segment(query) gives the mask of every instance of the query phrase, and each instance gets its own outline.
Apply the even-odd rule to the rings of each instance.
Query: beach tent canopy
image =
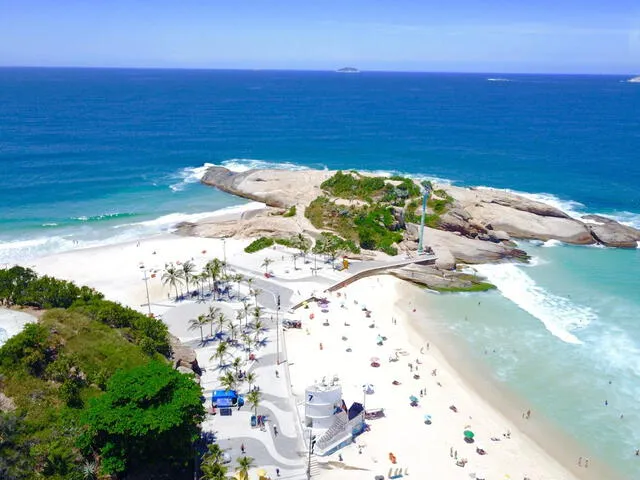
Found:
[[[465,437],[465,438],[472,439],[474,438],[475,434],[470,430],[465,430],[463,433]]]

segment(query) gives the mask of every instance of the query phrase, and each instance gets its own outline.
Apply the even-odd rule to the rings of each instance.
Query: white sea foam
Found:
[[[292,170],[296,171],[303,170],[309,170],[309,167],[288,162],[273,162],[257,159],[235,158],[221,162],[220,166],[222,166],[234,172],[242,172],[254,169],[269,169]]]
[[[257,202],[250,202],[245,204],[232,206],[213,211],[193,213],[175,213],[164,215],[154,219],[133,223],[114,225],[108,228],[92,228],[88,225],[75,229],[70,233],[45,237],[28,238],[4,242],[0,241],[0,267],[26,263],[36,258],[63,252],[78,248],[88,248],[129,242],[161,233],[173,231],[176,224],[183,222],[193,222],[207,218],[211,218],[231,214],[238,214],[248,211],[264,208],[264,204]]]
[[[173,184],[171,184],[169,188],[173,191],[176,192],[184,190],[188,185],[194,183],[198,183],[202,178],[206,172],[209,167],[214,166],[214,164],[206,163],[204,165],[197,167],[187,167],[180,170],[175,176],[179,181]]]
[[[496,285],[502,295],[542,322],[549,332],[566,343],[577,344],[583,343],[573,332],[589,325],[597,316],[591,308],[574,304],[571,300],[552,294],[542,288],[518,266],[511,264],[500,264],[498,265],[479,265],[475,267],[481,275],[485,276],[492,283]]]
[[[547,248],[552,247],[562,246],[563,244],[561,241],[553,239],[551,239],[546,241],[545,241],[542,246]]]
[[[153,227],[162,230],[172,230],[175,225],[184,222],[196,222],[200,220],[231,214],[239,214],[247,211],[258,210],[264,208],[265,204],[258,202],[250,202],[245,204],[227,207],[214,211],[194,213],[190,214],[182,213],[174,213],[165,215],[154,219],[136,223],[121,225],[117,228],[136,226]]]
[[[512,80],[505,78],[488,78],[485,80],[492,82],[511,82]]]

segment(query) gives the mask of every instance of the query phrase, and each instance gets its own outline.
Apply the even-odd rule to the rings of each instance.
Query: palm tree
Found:
[[[199,328],[200,330],[201,337],[201,341],[204,342],[203,332],[203,328],[206,324],[207,322],[207,318],[203,315],[199,315],[198,317],[193,319],[189,320],[189,330],[194,330]]]
[[[224,358],[227,355],[228,351],[228,344],[225,342],[221,342],[217,345],[216,350],[210,359],[214,359],[214,358],[218,360],[219,365],[221,365]]]
[[[221,261],[215,258],[205,264],[205,268],[211,278],[213,283],[214,295],[215,300],[215,292],[217,289],[217,283],[221,273]]]
[[[252,386],[255,382],[257,378],[257,376],[256,374],[252,372],[248,372],[245,376],[245,380],[246,380],[249,386],[249,391],[253,390],[252,389]]]
[[[241,294],[240,289],[240,285],[244,277],[242,274],[235,274],[233,277],[233,279],[236,283],[237,281],[238,295],[238,299],[240,298]]]
[[[178,297],[177,285],[182,283],[181,279],[183,274],[181,270],[177,269],[172,263],[165,266],[165,270],[161,278],[163,285],[169,284],[170,287],[174,287],[176,295],[176,301]]]
[[[255,334],[255,342],[258,343],[258,339],[259,335],[264,329],[265,328],[263,323],[258,317],[255,321],[253,327]]]
[[[219,381],[222,387],[227,391],[236,389],[237,381],[237,379],[233,372],[228,371],[227,373],[219,378]]]
[[[226,323],[227,323],[227,317],[223,314],[225,313],[218,313],[217,317],[216,318],[217,326],[217,330],[216,328],[217,333],[222,332]]]
[[[208,452],[203,456],[201,464],[201,469],[204,475],[202,476],[200,480],[226,480],[227,478],[228,468],[223,463],[223,451],[217,443],[215,443],[208,446]]]
[[[261,266],[265,267],[265,274],[268,274],[268,269],[269,265],[273,263],[273,261],[271,258],[267,257],[263,260],[263,261]]]
[[[246,279],[246,283],[249,290],[250,290],[251,292],[254,281],[254,279],[250,277]]]
[[[235,340],[236,336],[238,332],[239,328],[234,322],[230,320],[227,325],[227,329],[228,333],[232,340]],[[240,314],[239,318],[241,319],[241,315],[239,311],[238,314]]]
[[[189,293],[189,281],[194,277],[194,273],[196,268],[194,263],[191,261],[187,261],[182,264],[182,276],[185,280],[187,293]]]
[[[262,308],[258,306],[256,306],[255,308],[254,306],[253,312],[254,324],[257,323],[262,315]]]
[[[218,314],[220,313],[220,309],[217,307],[212,306],[214,305],[210,305],[209,308],[207,315],[208,322],[210,325],[210,334],[213,338],[213,323],[214,323],[216,319]]]
[[[248,315],[250,307],[249,303],[247,301],[243,301],[243,308],[245,320],[245,326],[247,325],[248,321]]]
[[[240,357],[236,357],[232,362],[232,367],[234,368],[235,372],[236,378],[239,378],[238,374],[239,374],[240,367],[242,366],[242,360]]]
[[[98,478],[98,472],[99,464],[95,461],[85,460],[85,462],[80,466],[80,470],[83,480],[94,480]]]
[[[257,415],[257,409],[261,401],[261,399],[262,393],[258,390],[251,390],[245,397],[246,399],[254,409],[254,415],[258,416]]]
[[[262,290],[258,288],[254,288],[252,292],[253,296],[254,294],[255,301],[256,302],[254,302],[257,307],[258,303],[258,297],[262,292]]]
[[[309,251],[309,243],[304,235],[298,233],[294,240],[294,246],[299,250],[299,254],[304,260],[306,257],[306,255]]]
[[[248,472],[254,465],[254,460],[252,457],[242,456],[237,459],[237,463],[238,467],[237,472],[240,480],[248,480]]]

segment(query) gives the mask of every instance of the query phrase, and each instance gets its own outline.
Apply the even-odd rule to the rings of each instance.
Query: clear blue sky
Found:
[[[440,71],[607,73],[640,73],[640,0],[256,0],[0,0],[0,65],[216,68],[265,68],[324,69],[352,65],[362,69]]]

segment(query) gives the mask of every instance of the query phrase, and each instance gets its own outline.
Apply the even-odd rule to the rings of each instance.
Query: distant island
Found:
[[[341,73],[360,73],[360,70],[356,68],[352,67],[344,67],[337,70],[336,71],[336,72]]]
[[[627,81],[629,83],[640,83],[640,76],[639,76],[632,78]]]

